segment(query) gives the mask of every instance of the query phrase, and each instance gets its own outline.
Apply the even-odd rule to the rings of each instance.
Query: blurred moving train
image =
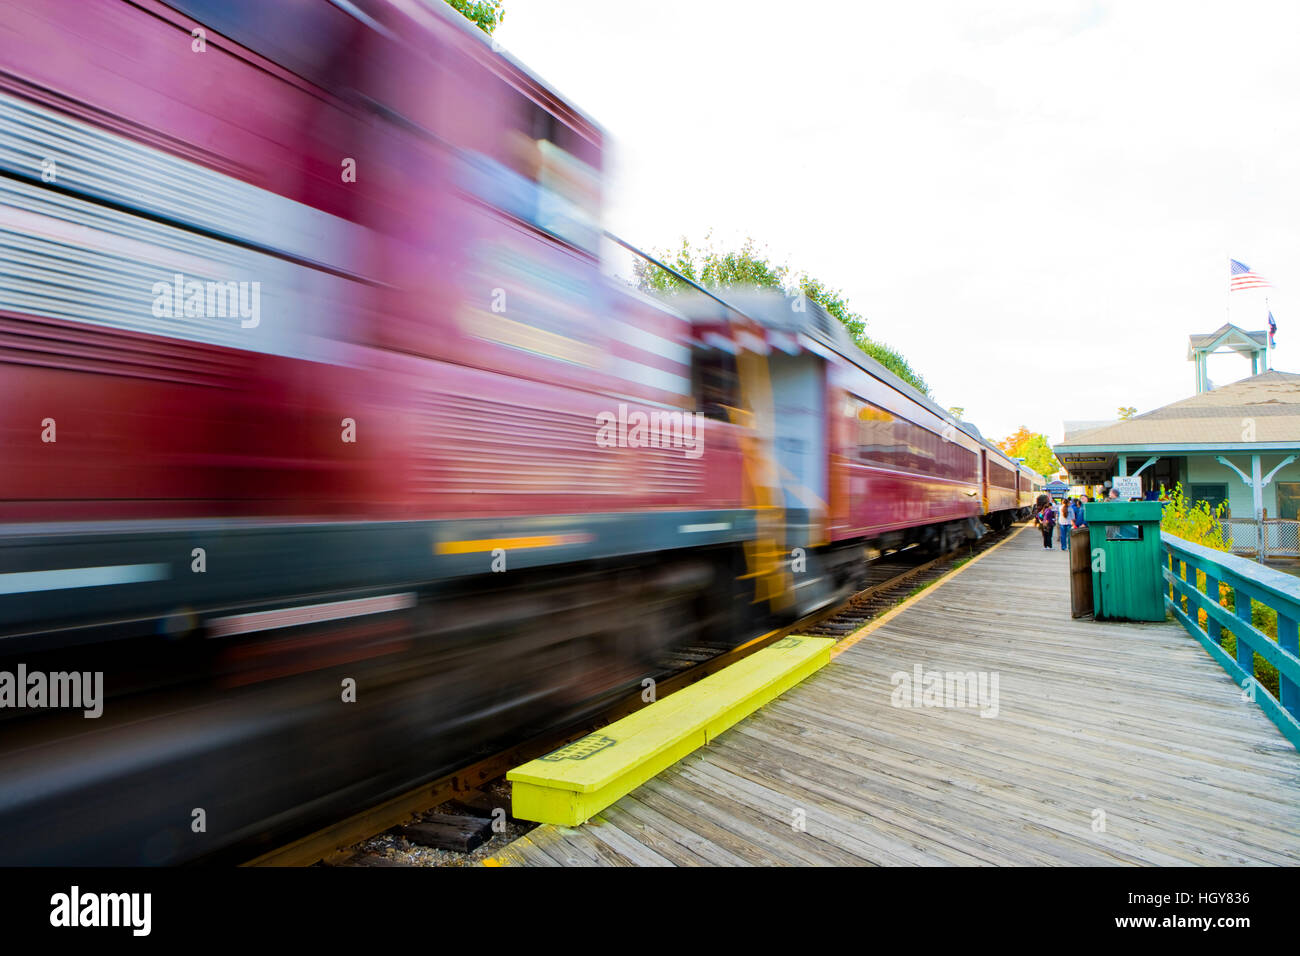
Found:
[[[690,641],[729,645],[860,587],[869,552],[915,544],[939,551],[1026,515],[1043,481],[862,353],[818,305],[760,293],[659,303],[600,274],[601,130],[439,0],[104,0],[0,0],[0,781],[0,863],[167,863],[240,857],[430,778],[504,739],[586,713],[649,674],[666,649]],[[30,674],[103,674],[102,716],[90,720],[16,682]]]

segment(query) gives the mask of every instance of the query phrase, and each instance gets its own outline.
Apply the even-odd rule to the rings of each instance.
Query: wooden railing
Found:
[[[1165,594],[1165,606],[1267,714],[1294,745],[1300,750],[1300,649],[1296,630],[1300,621],[1300,579],[1225,552],[1216,551],[1162,532],[1163,575],[1169,587]],[[1252,601],[1276,611],[1276,642],[1252,623]],[[1254,657],[1256,653],[1278,671],[1278,693],[1276,697],[1256,678]],[[1222,605],[1220,584],[1226,585],[1233,595],[1233,611]],[[1235,656],[1223,646],[1225,632],[1235,636]],[[1206,612],[1205,628],[1200,625],[1200,611]]]

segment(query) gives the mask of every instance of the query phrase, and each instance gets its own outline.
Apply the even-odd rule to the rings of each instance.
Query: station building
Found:
[[[1300,375],[1270,370],[1127,419],[1100,425],[1093,423],[1066,423],[1065,439],[1053,449],[1074,483],[1099,484],[1115,476],[1140,476],[1144,493],[1181,483],[1188,496],[1216,505],[1226,501],[1231,518],[1255,521],[1270,519],[1300,520]],[[1204,379],[1198,362],[1198,386]]]

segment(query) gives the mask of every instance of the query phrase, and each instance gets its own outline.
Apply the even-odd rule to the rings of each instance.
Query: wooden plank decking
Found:
[[[1129,864],[1295,864],[1300,861],[1300,755],[1178,624],[1117,624],[1070,620],[1065,553],[1042,551],[1040,535],[1026,529],[870,631],[818,673],[577,829],[541,826],[497,855],[504,865]],[[891,676],[918,666],[925,672],[980,672],[998,678],[997,716],[981,717],[979,707],[893,707]]]

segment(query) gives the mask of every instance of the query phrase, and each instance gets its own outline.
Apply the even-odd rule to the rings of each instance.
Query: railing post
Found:
[[[1219,605],[1220,601],[1219,581],[1206,572],[1205,576],[1206,580],[1205,592],[1207,596],[1207,604]],[[1222,627],[1211,612],[1207,610],[1206,634],[1217,644],[1222,644]]]
[[[1289,618],[1279,612],[1277,619],[1277,643],[1281,649],[1293,655],[1300,656],[1297,633],[1297,621]],[[1300,717],[1300,687],[1283,673],[1279,672],[1279,700],[1283,707],[1294,716]]]
[[[1185,559],[1181,561],[1181,577],[1183,581],[1189,583],[1193,592],[1196,590],[1196,570],[1193,563]],[[1196,598],[1189,595],[1186,599],[1188,617],[1199,625],[1199,615],[1200,603]]]
[[[1236,634],[1236,660],[1238,664],[1245,672],[1248,677],[1254,678],[1254,653],[1248,642]],[[1238,587],[1233,587],[1235,615],[1248,624],[1252,623],[1252,600]]]

